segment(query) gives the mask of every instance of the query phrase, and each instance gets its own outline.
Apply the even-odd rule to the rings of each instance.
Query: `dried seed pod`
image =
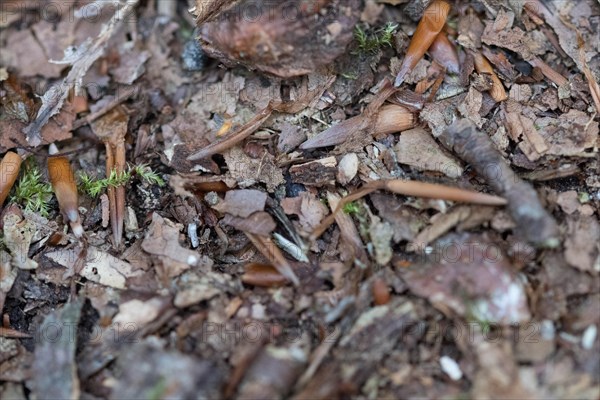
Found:
[[[245,272],[241,278],[242,282],[248,285],[268,287],[272,287],[283,286],[289,281],[271,265],[256,263],[250,263],[245,266]]]
[[[16,180],[17,179],[22,161],[22,158],[17,154],[13,152],[7,152],[2,160],[0,164],[0,206],[3,204]]]
[[[291,1],[241,0],[226,11],[200,26],[200,40],[207,54],[230,66],[241,65],[286,78],[307,74],[322,66],[329,64],[346,51],[346,47],[353,37],[353,30],[360,16],[362,0],[321,0],[306,2]]]
[[[405,78],[417,64],[434,41],[444,26],[448,15],[451,8],[450,4],[442,0],[434,0],[426,9],[415,31],[401,65],[400,70],[397,75],[394,86],[398,87],[403,83]]]
[[[79,238],[83,235],[83,231],[78,210],[78,196],[75,178],[68,159],[63,156],[52,156],[48,158],[48,167],[49,177],[59,204],[59,206],[64,216],[69,222],[74,234]]]
[[[460,71],[460,65],[458,55],[454,46],[448,38],[446,33],[442,30],[437,36],[431,46],[429,47],[428,52],[436,62],[445,67],[446,71],[457,75]]]
[[[390,104],[382,107],[378,112],[375,126],[374,135],[376,137],[383,136],[392,133],[399,132],[413,128],[416,122],[414,114],[404,107],[399,105]]]
[[[508,96],[500,80],[496,74],[492,66],[486,58],[479,52],[473,52],[475,67],[478,73],[483,74],[489,74],[493,82],[492,88],[489,90],[491,96],[496,102],[500,102],[506,100]]]

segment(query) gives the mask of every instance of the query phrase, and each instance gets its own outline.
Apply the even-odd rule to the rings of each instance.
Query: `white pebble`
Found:
[[[193,255],[189,255],[187,259],[187,264],[190,265],[195,265],[197,263],[198,259],[197,257]]]
[[[581,342],[583,349],[588,350],[592,349],[593,346],[597,336],[597,329],[596,325],[591,324],[593,325],[588,326],[584,332],[581,339]]]
[[[442,356],[440,359],[440,365],[442,369],[452,380],[456,381],[462,378],[463,374],[457,362],[451,358],[447,356]]]

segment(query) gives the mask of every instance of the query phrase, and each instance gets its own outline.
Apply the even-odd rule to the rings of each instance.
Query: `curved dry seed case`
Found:
[[[75,178],[69,162],[68,158],[61,156],[52,156],[48,158],[48,167],[49,177],[61,210],[64,216],[69,222],[74,234],[79,238],[83,235],[83,231],[78,210],[78,196]]]
[[[22,162],[22,158],[17,154],[13,152],[7,152],[2,160],[0,164],[0,206],[4,203],[19,174],[20,168]]]
[[[396,78],[394,85],[398,87],[403,83],[406,76],[410,73],[430,47],[444,26],[451,8],[450,4],[442,0],[435,0],[428,6],[423,15],[412,38]]]
[[[476,71],[481,74],[489,74],[492,80],[492,87],[489,92],[492,97],[495,101],[500,102],[506,100],[508,96],[500,80],[494,71],[493,68],[487,59],[479,52],[473,53]]]

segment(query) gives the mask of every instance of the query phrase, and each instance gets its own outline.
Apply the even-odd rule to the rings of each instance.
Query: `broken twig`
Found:
[[[506,198],[508,202],[508,208],[521,233],[527,241],[539,247],[556,247],[559,243],[559,231],[555,220],[542,206],[535,190],[531,185],[521,180],[511,169],[502,156],[496,149],[489,136],[477,130],[474,124],[467,119],[457,121],[445,130],[439,138],[446,148],[454,152],[462,159],[470,164],[479,174],[483,176],[492,188]]]

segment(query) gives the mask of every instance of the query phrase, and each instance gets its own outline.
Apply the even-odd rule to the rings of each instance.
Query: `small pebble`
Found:
[[[581,339],[581,342],[583,349],[588,350],[592,349],[593,346],[597,336],[597,329],[596,325],[592,324],[593,325],[588,326],[584,332]]]

